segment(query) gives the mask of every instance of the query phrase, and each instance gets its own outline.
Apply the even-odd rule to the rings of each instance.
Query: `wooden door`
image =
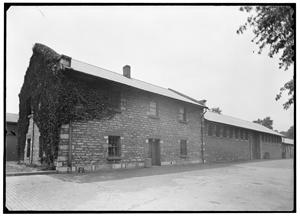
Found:
[[[152,160],[152,165],[156,165],[160,166],[161,165],[160,156],[160,140],[158,139],[149,139],[150,151],[150,156]]]

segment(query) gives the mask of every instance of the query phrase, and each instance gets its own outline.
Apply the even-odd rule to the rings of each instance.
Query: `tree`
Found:
[[[215,113],[220,114],[222,113],[222,110],[218,107],[213,107],[215,108],[211,108],[211,111]]]
[[[294,139],[294,126],[292,126],[286,131],[279,132],[288,138],[293,139]]]
[[[262,125],[270,129],[273,129],[273,119],[272,121],[270,117],[267,117],[263,119],[259,119],[252,122],[257,123]]]
[[[245,24],[241,26],[237,31],[238,34],[242,34],[246,30],[251,27],[255,36],[251,41],[254,42],[258,45],[259,49],[258,53],[260,54],[265,47],[269,48],[268,56],[272,58],[274,55],[279,54],[281,55],[279,59],[279,68],[284,68],[286,71],[292,64],[293,66],[295,58],[294,54],[295,50],[294,39],[294,22],[295,18],[294,9],[290,6],[259,6],[253,7],[249,6],[240,7],[240,10],[250,13],[250,15],[247,20]],[[284,109],[288,109],[294,102],[294,78],[293,78],[283,86],[280,90],[279,94],[276,95],[276,101],[280,99],[284,91],[288,91],[289,98],[288,101],[283,104]]]

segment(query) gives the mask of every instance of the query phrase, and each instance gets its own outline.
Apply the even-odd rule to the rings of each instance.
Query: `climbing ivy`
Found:
[[[33,54],[30,60],[30,63],[26,73],[23,86],[19,95],[19,110],[18,133],[18,149],[19,159],[21,158],[24,150],[29,123],[28,115],[33,114],[33,119],[39,128],[42,147],[45,156],[43,160],[47,165],[52,166],[54,160],[57,156],[59,140],[59,136],[61,125],[69,123],[72,121],[85,121],[95,119],[111,118],[115,113],[110,99],[108,95],[110,87],[105,84],[99,83],[92,83],[81,79],[77,79],[69,73],[66,72],[70,69],[65,69],[59,62],[62,56],[44,45],[40,44],[35,44],[33,48]]]

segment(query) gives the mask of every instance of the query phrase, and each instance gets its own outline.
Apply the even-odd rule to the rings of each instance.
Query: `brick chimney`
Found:
[[[123,68],[123,76],[128,77],[126,78],[131,78],[131,70],[129,65],[125,65]]]

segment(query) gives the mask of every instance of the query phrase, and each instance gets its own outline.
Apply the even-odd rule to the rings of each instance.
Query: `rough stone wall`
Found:
[[[41,164],[39,154],[39,140],[40,134],[39,129],[35,123],[34,123],[32,115],[31,114],[29,122],[28,131],[26,135],[26,142],[24,150],[24,162],[27,164],[39,165]],[[27,148],[28,144],[27,143],[27,139],[31,139],[30,148],[30,153],[28,158],[27,156]]]
[[[201,151],[200,115],[202,111],[200,107],[191,105],[186,103],[130,88],[122,88],[121,97],[126,103],[121,108],[121,112],[116,114],[109,120],[97,120],[82,122],[72,122],[70,128],[70,140],[72,147],[72,170],[76,170],[80,167],[90,170],[117,168],[143,167],[145,159],[150,157],[148,139],[153,138],[160,139],[161,165],[171,164],[194,163],[201,161]],[[121,136],[121,161],[113,163],[107,160],[108,136],[112,135]],[[158,104],[159,114],[158,118],[154,118],[148,115],[150,100],[156,100]],[[181,123],[178,119],[179,106],[186,106],[187,112],[187,123]],[[185,159],[180,156],[180,139],[184,139],[188,140],[187,147],[187,155]]]

